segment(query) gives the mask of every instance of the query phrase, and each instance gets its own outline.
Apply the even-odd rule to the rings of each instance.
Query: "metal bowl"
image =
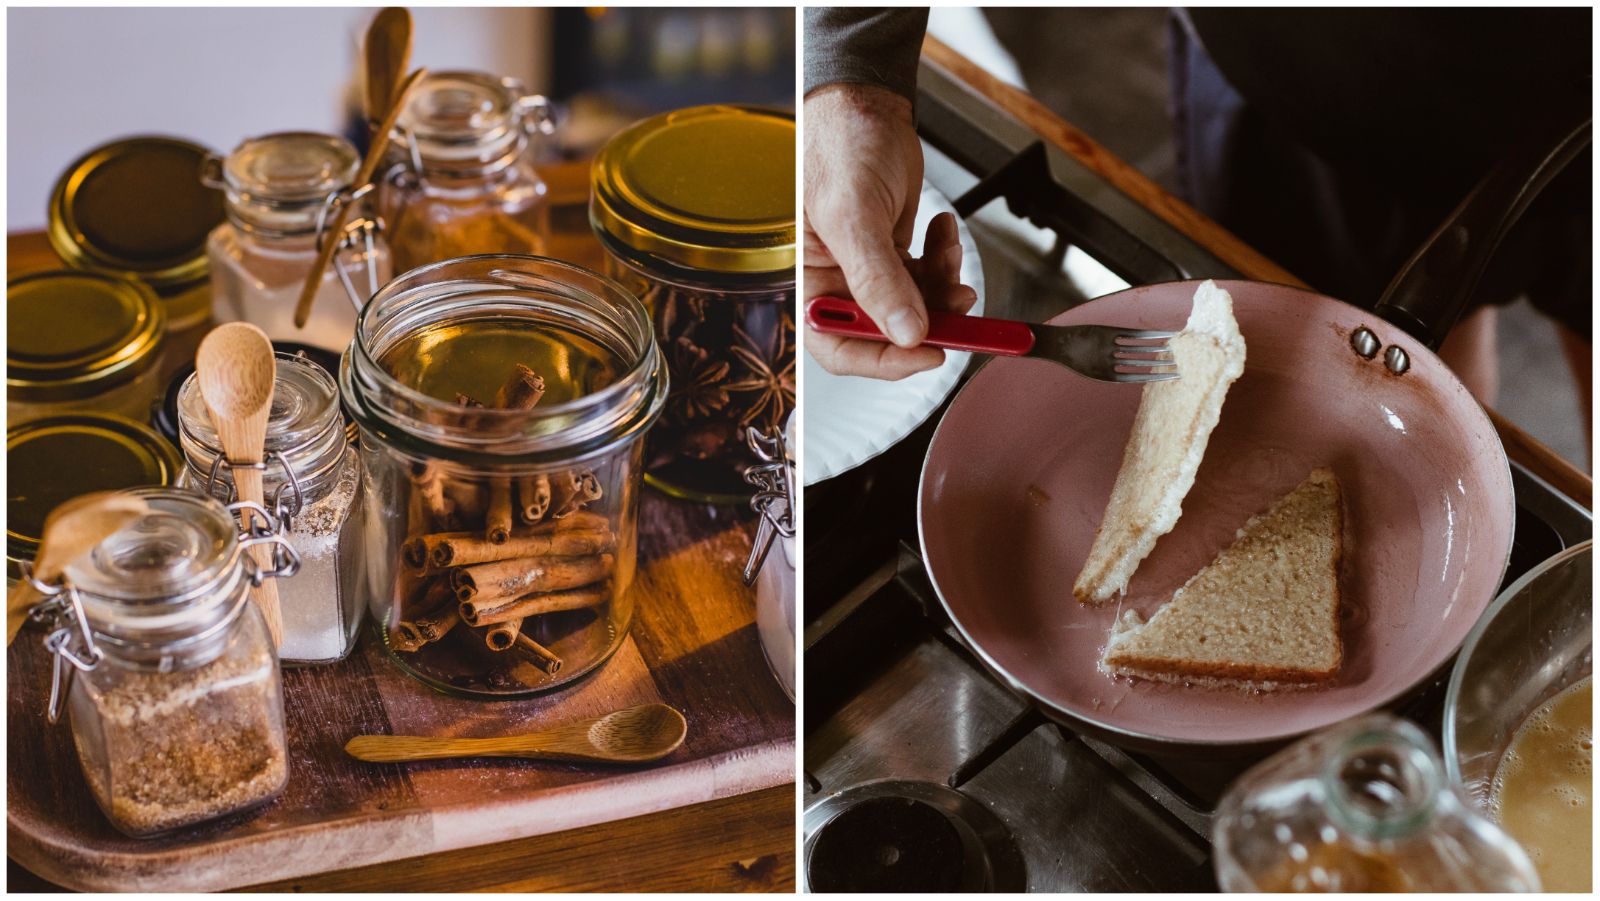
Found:
[[[1586,541],[1554,556],[1535,567],[1498,596],[1468,636],[1453,669],[1446,696],[1443,729],[1443,741],[1448,774],[1482,810],[1488,811],[1495,770],[1517,730],[1540,705],[1592,673],[1592,541]]]

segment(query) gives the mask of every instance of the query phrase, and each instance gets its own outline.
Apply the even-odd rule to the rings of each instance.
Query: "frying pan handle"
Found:
[[[1461,316],[1485,268],[1503,238],[1547,184],[1590,144],[1591,116],[1586,102],[1582,108],[1533,132],[1487,174],[1399,271],[1375,306],[1376,313],[1436,350]]]
[[[1025,322],[970,316],[931,309],[929,316],[929,328],[923,344],[948,349],[1000,355],[1023,356],[1033,348],[1035,337],[1030,326]],[[821,295],[806,304],[806,321],[818,333],[884,342],[889,340],[855,301]]]

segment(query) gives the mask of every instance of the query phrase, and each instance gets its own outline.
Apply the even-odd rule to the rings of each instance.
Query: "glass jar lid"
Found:
[[[317,215],[330,195],[352,185],[361,161],[353,145],[341,137],[311,132],[281,132],[244,140],[220,164],[220,177],[214,174],[215,160],[208,164],[207,182],[224,190],[230,218],[245,229],[300,233],[314,229]]]
[[[151,369],[160,360],[165,332],[165,310],[151,288],[132,280],[98,273],[59,270],[26,275],[7,282],[7,386],[9,399],[27,402],[56,402],[91,397],[126,382]]]
[[[267,457],[280,452],[299,480],[316,480],[341,461],[346,444],[344,425],[338,399],[337,383],[331,375],[314,361],[279,351],[276,355],[275,381],[264,446]],[[199,387],[198,380],[192,373],[185,381],[178,395],[178,419],[183,450],[191,468],[202,477],[208,476],[215,458],[221,454],[221,443]],[[284,479],[277,467],[268,466],[263,478],[269,490]]]
[[[519,83],[480,72],[446,71],[429,73],[412,92],[398,120],[400,146],[408,146],[412,141],[423,162],[450,168],[495,162],[519,147],[524,131],[526,100]]]
[[[236,563],[237,525],[232,514],[216,499],[188,490],[159,488],[134,492],[148,501],[151,511],[106,538],[89,553],[65,569],[66,580],[95,599],[109,599],[149,607],[160,606],[214,582]],[[91,604],[85,606],[93,620],[116,619],[115,606]]]
[[[174,448],[147,426],[120,417],[96,414],[82,414],[34,420],[7,430],[7,465],[9,485],[6,528],[8,564],[34,559],[46,517],[61,502],[91,492],[173,484],[181,463]]]
[[[594,229],[626,247],[688,269],[728,273],[769,273],[795,268],[795,125],[792,113],[762,108],[720,105],[688,108],[648,118],[615,135],[603,148],[593,164],[590,216]]]

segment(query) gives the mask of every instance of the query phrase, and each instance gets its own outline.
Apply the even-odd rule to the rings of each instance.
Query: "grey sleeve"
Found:
[[[914,101],[918,60],[928,17],[927,8],[897,8],[807,7],[804,21],[804,90],[806,94],[822,86],[837,83],[859,83],[884,87]]]

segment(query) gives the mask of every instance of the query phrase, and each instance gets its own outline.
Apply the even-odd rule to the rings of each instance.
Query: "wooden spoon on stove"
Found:
[[[332,219],[327,222],[321,249],[306,279],[294,313],[294,323],[297,328],[304,328],[324,274],[338,248],[339,241],[351,210],[351,204],[342,204],[337,209]],[[426,75],[427,69],[418,69],[409,75],[395,93],[392,105],[373,134],[367,155],[353,182],[353,187],[358,188],[371,182],[386,153],[392,132],[411,90]]]
[[[270,339],[257,327],[242,321],[220,325],[204,337],[196,355],[196,378],[228,462],[239,499],[264,504],[263,472],[253,466],[264,461],[264,444],[275,384],[275,359]],[[275,647],[281,644],[282,624],[275,581],[267,578],[252,594],[267,622]],[[273,546],[260,544],[250,550],[258,566],[264,570],[273,568]],[[257,515],[248,510],[244,511],[244,525],[251,528]]]
[[[34,571],[35,578],[46,584],[54,584],[67,566],[91,551],[103,540],[149,512],[148,503],[142,498],[119,491],[103,491],[80,496],[64,502],[51,511],[44,523]],[[21,581],[8,592],[8,646],[14,640],[32,607],[45,598],[28,581]]]
[[[398,762],[465,757],[508,757],[628,763],[643,763],[661,759],[680,747],[688,728],[682,713],[665,704],[647,704],[609,713],[598,718],[571,723],[532,734],[492,738],[457,738],[367,735],[353,737],[344,748],[350,755],[368,762]]]

